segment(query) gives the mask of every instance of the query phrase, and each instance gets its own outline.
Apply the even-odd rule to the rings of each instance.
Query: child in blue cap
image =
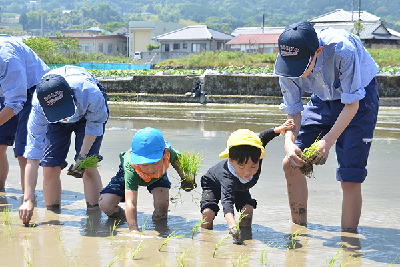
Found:
[[[27,133],[27,122],[31,107],[32,95],[37,84],[41,79],[49,70],[48,66],[38,57],[36,53],[23,43],[8,35],[0,35],[0,189],[4,188],[9,169],[6,151],[8,146],[13,146],[15,141],[14,154],[18,160],[21,171],[21,186],[24,191],[24,175],[26,160],[23,155],[25,149]]]
[[[101,196],[99,200],[100,207],[102,211],[112,218],[123,217],[125,213],[118,203],[125,201],[126,205],[125,215],[129,226],[129,230],[138,231],[137,216],[137,208],[138,186],[146,186],[148,191],[153,195],[154,205],[153,220],[159,220],[167,217],[169,202],[169,191],[171,184],[167,175],[167,170],[170,164],[172,165],[182,179],[184,179],[184,175],[179,168],[179,161],[178,156],[180,152],[172,148],[170,143],[164,140],[163,135],[158,129],[147,127],[138,131],[133,137],[130,150],[120,153],[120,162],[119,170],[106,187],[101,192]]]
[[[307,223],[307,208],[308,192],[306,179],[299,169],[306,163],[300,156],[303,150],[308,147],[320,136],[322,140],[318,142],[319,151],[312,163],[317,164],[325,164],[331,147],[336,143],[336,153],[339,166],[336,172],[336,179],[341,182],[343,192],[342,215],[341,226],[343,230],[355,231],[358,227],[362,206],[361,183],[365,180],[367,173],[366,167],[379,107],[379,99],[376,80],[375,76],[379,70],[378,66],[364,47],[359,37],[340,29],[326,28],[316,32],[311,24],[304,22],[300,22],[291,25],[285,29],[278,39],[279,51],[275,66],[275,74],[280,76],[279,80],[284,100],[279,108],[288,114],[288,118],[294,119],[296,127],[293,131],[288,131],[285,140],[285,148],[287,155],[283,161],[283,167],[287,181],[287,190],[293,223],[303,224]],[[304,109],[301,99],[302,91],[313,93],[310,101]]]

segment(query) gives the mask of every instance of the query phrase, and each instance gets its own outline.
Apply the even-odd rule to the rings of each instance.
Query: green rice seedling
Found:
[[[319,157],[320,150],[319,149],[318,143],[320,140],[320,134],[313,143],[310,147],[304,149],[300,157],[306,162],[300,169],[301,173],[307,177],[310,178],[314,177],[313,176],[313,171],[314,173],[312,159],[316,158],[314,157]]]
[[[167,244],[170,240],[183,237],[183,235],[178,235],[179,231],[177,233],[177,230],[174,230],[174,231],[170,233],[167,237],[160,245],[158,249],[158,251],[161,251],[162,247]]]
[[[81,170],[89,168],[98,168],[99,166],[98,161],[99,163],[100,159],[97,155],[93,155],[88,157],[75,169],[80,170]]]
[[[143,216],[141,230],[141,234],[144,235],[144,233],[145,227],[150,216],[148,216],[145,221]]]
[[[232,236],[233,235],[229,234],[227,235],[220,240],[215,246],[213,254],[213,258],[215,258],[217,256],[217,252],[218,252],[223,242],[228,238]]]
[[[199,231],[198,230],[201,226],[203,224],[206,222],[206,217],[201,216],[192,229],[192,232],[191,239],[193,239],[195,234]]]
[[[14,219],[12,215],[13,209],[13,207],[12,206],[10,210],[8,206],[3,210],[3,224],[4,226],[8,226],[12,225]]]
[[[28,267],[32,267],[36,266],[34,264],[34,252],[32,249],[32,257],[31,254],[27,253],[25,256],[25,254],[23,255],[26,263]]]
[[[394,266],[395,262],[396,263],[398,256],[398,254],[395,259],[391,262],[390,266]]]
[[[183,180],[181,182],[181,188],[186,191],[189,191],[197,187],[197,185],[195,181],[195,177],[197,176],[198,172],[202,165],[204,159],[203,155],[194,152],[194,150],[192,151],[182,151],[180,155],[178,157],[178,165],[180,169],[184,174],[185,176]]]
[[[142,241],[136,248],[133,252],[132,255],[132,260],[135,260],[138,254],[138,253],[148,244]]]
[[[263,248],[261,253],[260,262],[263,265],[267,263],[268,255],[268,249],[272,243],[268,242],[268,243],[264,245],[263,243]],[[275,248],[276,244],[275,246],[272,248]]]
[[[187,266],[186,263],[187,258],[189,253],[190,253],[193,248],[193,247],[189,248],[185,249],[187,250],[183,250],[183,252],[179,254],[179,258],[178,256],[175,256],[177,261],[179,265],[179,266],[183,267]]]
[[[126,248],[122,250],[119,254],[115,256],[108,266],[109,267],[114,265],[117,261],[125,258],[125,254],[130,250]]]
[[[329,261],[326,266],[329,267],[333,267],[342,257],[342,255],[338,255],[341,253],[342,249],[343,246],[341,246],[337,252],[335,254]],[[339,267],[343,267],[350,264],[355,260],[359,258],[360,257],[353,257],[353,254],[346,259],[344,261],[342,264],[339,264]]]
[[[247,216],[249,215],[244,213],[246,209],[242,209],[239,213],[239,216],[237,226],[237,232],[240,233],[240,222]]]
[[[301,236],[301,232],[300,234],[299,231],[301,229],[297,229],[294,233],[290,234],[289,239],[290,239],[290,243],[286,245],[286,246],[288,250],[292,249],[296,249],[296,241],[298,236]]]
[[[111,227],[110,225],[110,244],[114,243],[113,242],[114,233],[116,228],[119,224],[121,220],[118,221],[118,223],[115,219],[113,226]]]
[[[235,267],[243,267],[246,262],[250,259],[250,258],[251,257],[246,254],[238,254],[237,259],[236,257],[235,262],[232,262],[232,266]]]
[[[12,216],[13,208],[12,206],[10,210],[8,206],[3,210],[3,224],[6,228],[8,232],[8,233],[11,237],[13,234],[13,230],[12,226],[14,219],[13,214]]]

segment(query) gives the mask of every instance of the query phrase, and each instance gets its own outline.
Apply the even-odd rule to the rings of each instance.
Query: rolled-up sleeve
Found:
[[[93,90],[86,90],[89,94],[88,99],[89,99],[85,117],[86,119],[86,124],[85,133],[95,136],[100,136],[104,134],[104,124],[108,119],[108,111],[106,103],[103,94],[96,86],[95,90],[93,84],[85,80],[84,86],[89,86],[93,88]]]
[[[15,58],[11,58],[6,61],[1,62],[2,64],[2,72],[0,78],[0,83],[2,88],[4,92],[5,101],[5,105],[13,109],[14,114],[18,114],[22,109],[27,98],[27,87],[26,68],[19,59]]]
[[[35,92],[32,103],[32,108],[31,112],[29,116],[27,127],[27,144],[25,148],[24,157],[30,159],[42,159],[44,152],[45,139],[47,130],[48,122],[39,104]]]
[[[361,69],[358,63],[359,61],[357,53],[351,53],[346,50],[346,53],[341,55],[340,67],[339,68],[340,73],[341,93],[341,102],[344,104],[350,104],[360,100],[364,98],[366,93],[364,88],[362,85],[361,73]]]
[[[295,115],[299,113],[304,109],[302,101],[301,102],[302,91],[299,86],[297,86],[293,79],[289,78],[279,77],[279,81],[284,102],[280,104],[279,108],[286,113],[291,115]]]

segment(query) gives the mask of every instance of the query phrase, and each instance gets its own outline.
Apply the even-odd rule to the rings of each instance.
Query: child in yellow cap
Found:
[[[240,237],[236,230],[237,226],[234,216],[233,204],[237,211],[241,211],[245,216],[240,223],[240,226],[251,226],[253,211],[256,207],[257,201],[251,197],[249,190],[257,183],[260,175],[262,158],[265,156],[265,145],[280,133],[284,134],[286,130],[293,129],[294,125],[293,120],[288,120],[280,126],[265,130],[258,135],[247,129],[239,129],[231,134],[227,142],[227,148],[218,156],[222,158],[228,158],[211,167],[201,179],[202,193],[202,198],[200,204],[201,212],[203,216],[203,221],[202,228],[213,229],[213,221],[219,210],[218,204],[220,199],[225,217],[229,226],[229,232],[236,238]]]

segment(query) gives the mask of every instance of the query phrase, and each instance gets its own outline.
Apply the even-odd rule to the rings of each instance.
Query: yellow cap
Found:
[[[261,149],[261,154],[260,159],[262,159],[265,155],[265,150],[259,136],[252,131],[247,129],[239,129],[232,133],[228,139],[227,144],[227,148],[222,152],[219,155],[220,158],[225,158],[229,156],[229,148],[234,146],[243,145],[250,145]]]

